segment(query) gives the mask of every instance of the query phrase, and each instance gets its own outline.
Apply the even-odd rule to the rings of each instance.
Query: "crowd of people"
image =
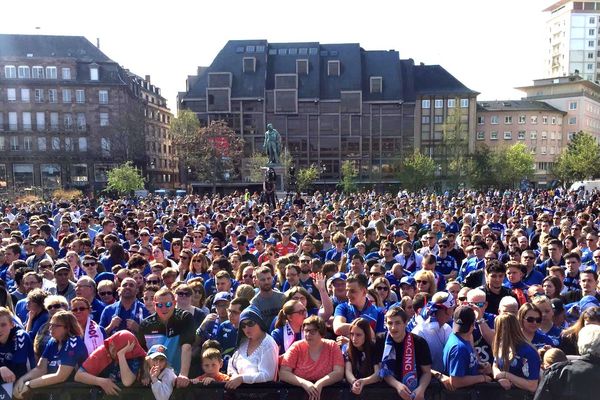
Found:
[[[4,203],[1,211],[0,284],[0,377],[18,400],[34,389],[71,380],[99,387],[110,396],[135,383],[149,386],[157,400],[168,400],[174,388],[223,382],[225,390],[233,390],[244,384],[278,381],[303,388],[310,400],[319,400],[323,388],[344,380],[357,396],[369,385],[384,381],[403,399],[423,399],[432,380],[437,380],[448,392],[495,380],[503,389],[518,388],[535,394],[536,399],[569,398],[595,398],[600,382],[600,340],[600,288],[598,283],[600,212],[600,194],[583,192],[547,191],[500,191],[478,192],[465,190],[444,195],[364,192],[346,195],[335,192],[294,197],[276,204],[260,204],[259,196],[241,192],[225,196],[150,197],[142,199],[84,199],[68,202]]]

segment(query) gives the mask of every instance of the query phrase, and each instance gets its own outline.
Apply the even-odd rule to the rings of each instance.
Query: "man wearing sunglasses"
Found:
[[[137,299],[137,283],[133,278],[127,277],[121,283],[118,291],[120,299],[111,305],[106,306],[102,312],[100,319],[100,324],[106,331],[109,336],[118,331],[123,330],[128,330],[134,333],[138,331],[140,323],[150,315],[144,304]]]
[[[167,358],[169,363],[178,375],[176,383],[176,387],[187,387],[189,383],[189,374],[192,355],[192,347],[195,337],[193,316],[187,311],[177,308],[175,297],[172,291],[164,287],[155,293],[154,297],[155,313],[143,320],[136,336],[141,346],[146,349],[156,344],[163,344],[167,349]]]
[[[486,294],[480,289],[472,289],[467,294],[467,302],[474,310],[476,314],[476,323],[473,332],[473,341],[474,347],[478,354],[480,362],[488,362],[493,365],[493,354],[491,346],[494,338],[494,327],[495,315],[486,312],[487,307]]]

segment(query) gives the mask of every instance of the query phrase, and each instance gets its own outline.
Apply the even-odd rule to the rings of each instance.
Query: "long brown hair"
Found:
[[[52,316],[50,322],[53,323],[60,323],[64,325],[67,332],[65,340],[70,336],[76,336],[83,337],[83,331],[76,319],[74,315],[71,311],[59,311]]]
[[[561,333],[561,337],[564,337],[573,340],[577,344],[578,335],[582,328],[589,322],[600,324],[600,307],[594,306],[589,308],[582,312],[578,319],[573,325],[566,329]]]
[[[495,330],[493,346],[493,353],[495,358],[503,360],[502,370],[509,371],[511,356],[514,357],[517,353],[517,348],[523,344],[531,345],[529,341],[525,338],[517,317],[512,314],[504,313],[498,316],[495,321]]]
[[[288,320],[288,315],[292,314],[296,305],[302,303],[298,300],[289,300],[285,302],[278,314],[276,319],[275,328],[279,328],[284,326]]]
[[[364,353],[364,360],[361,356],[361,351],[352,344],[352,341],[349,341],[347,350],[348,358],[352,366],[353,372],[358,372],[361,378],[368,377],[374,373],[374,333],[368,321],[364,318],[356,318],[351,324],[350,331],[354,327],[360,328],[364,332],[365,338],[362,353]]]

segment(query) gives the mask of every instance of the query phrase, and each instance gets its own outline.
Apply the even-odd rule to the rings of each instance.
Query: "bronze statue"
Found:
[[[269,164],[278,164],[281,146],[281,137],[278,131],[274,129],[272,124],[270,122],[267,126],[267,130],[265,133],[265,138],[264,142],[263,147],[267,154],[269,160]]]

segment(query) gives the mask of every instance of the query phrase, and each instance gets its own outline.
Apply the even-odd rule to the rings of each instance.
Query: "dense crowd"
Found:
[[[297,195],[272,207],[246,191],[228,196],[202,196],[62,202],[4,203],[0,217],[0,375],[3,389],[19,399],[32,390],[70,380],[100,387],[108,394],[117,394],[121,387],[138,383],[149,386],[157,400],[168,400],[174,388],[223,382],[227,391],[245,384],[279,381],[304,388],[310,400],[318,400],[324,387],[345,380],[356,395],[366,386],[384,380],[404,399],[423,399],[430,381],[437,380],[449,391],[495,380],[505,389],[520,388],[546,400],[566,393],[579,399],[594,398],[600,379],[600,293],[598,288],[600,197],[597,193],[553,191],[474,191],[442,194],[316,193],[310,196]]]

